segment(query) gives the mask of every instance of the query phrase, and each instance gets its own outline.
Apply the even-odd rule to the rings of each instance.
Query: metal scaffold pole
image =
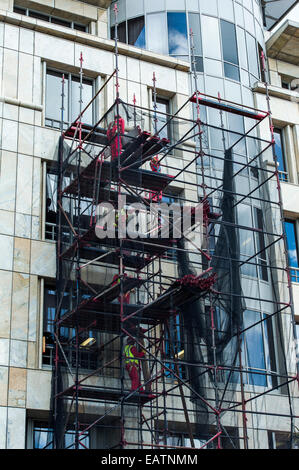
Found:
[[[283,416],[290,419],[293,439],[295,419],[289,387],[298,381],[298,366],[295,374],[289,370],[282,346],[284,367],[275,369],[249,364],[246,339],[257,331],[266,331],[265,338],[278,334],[275,321],[291,308],[293,333],[296,340],[289,267],[271,264],[271,253],[283,239],[287,263],[285,237],[275,225],[267,224],[262,213],[260,226],[238,217],[239,207],[281,210],[281,198],[275,153],[276,171],[263,165],[262,156],[274,143],[268,91],[268,110],[264,111],[205,94],[198,89],[194,37],[190,30],[194,92],[178,110],[163,112],[157,97],[157,78],[154,72],[149,106],[140,106],[134,93],[133,102],[127,103],[120,98],[118,8],[114,5],[115,69],[85,108],[83,102],[83,56],[80,54],[79,85],[79,115],[72,123],[64,123],[65,79],[62,80],[61,131],[57,180],[57,259],[55,334],[52,395],[55,448],[66,446],[77,449],[86,447],[92,429],[101,448],[117,449],[216,448],[250,446],[249,416]],[[260,291],[243,282],[243,272],[261,272],[261,266],[279,279],[287,272],[290,301],[281,296],[263,298]],[[283,414],[279,409],[255,411],[249,404],[275,390],[285,390],[289,398],[289,410]],[[101,116],[91,123],[86,116],[99,94],[106,90],[110,97],[114,88],[115,101]],[[256,150],[244,158],[234,158],[242,141],[254,141]],[[264,305],[267,314],[254,317],[253,322],[243,321],[251,304]],[[244,174],[257,175],[254,188],[241,191],[237,183]],[[271,141],[252,134],[269,117]],[[247,131],[237,131],[228,124],[230,115],[248,121]],[[239,242],[244,232],[255,241],[251,252],[242,253]],[[270,182],[277,182],[279,198],[272,201],[266,190]],[[208,140],[216,132],[223,137],[217,152]],[[218,124],[210,123],[210,115],[205,119],[204,107],[219,115]],[[160,201],[172,200],[179,209],[162,210]],[[188,229],[181,229],[187,212],[190,216]],[[268,275],[268,284],[275,291],[273,279]],[[198,206],[202,211],[202,221],[196,217]],[[263,391],[253,386],[263,382]],[[166,223],[169,229],[168,236],[163,232]],[[116,216],[110,226],[110,214]],[[124,223],[126,229],[119,238]]]

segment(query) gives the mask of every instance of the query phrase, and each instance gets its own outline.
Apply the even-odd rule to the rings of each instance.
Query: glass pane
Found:
[[[78,77],[72,77],[72,91],[71,89],[72,97],[72,103],[71,101],[72,112],[71,119],[72,121],[76,119],[80,113],[80,82]],[[93,89],[92,82],[88,80],[83,80],[82,97],[82,111],[88,103],[89,103],[93,96]],[[84,113],[82,120],[85,124],[92,124],[93,121],[92,104]]]
[[[195,59],[195,67],[197,72],[203,72],[204,70],[203,62],[203,58],[201,57],[196,56]]]
[[[247,259],[253,255],[255,251],[254,242],[254,238],[253,231],[240,228],[239,231],[240,246],[241,260],[245,261]],[[238,219],[238,224],[243,227],[249,227],[253,224],[252,220],[251,211],[251,206],[243,204],[239,204],[237,209]],[[256,269],[255,265],[249,263],[256,263],[254,258],[249,261],[241,266],[241,273],[251,276],[256,277]]]
[[[169,138],[168,126],[163,127],[167,121],[168,117],[167,116],[163,114],[159,114],[159,112],[164,113],[169,113],[169,101],[165,99],[159,98],[157,98],[156,107],[157,105],[157,121],[156,125],[157,127],[157,132],[159,132],[159,138]],[[153,127],[155,130],[155,124],[153,121]],[[163,129],[160,133],[160,129]]]
[[[24,8],[19,7],[15,6],[14,6],[13,10],[14,12],[19,14],[26,15],[26,9]]]
[[[142,16],[143,17],[133,19],[128,21],[128,43],[137,47],[141,48],[145,48],[145,26],[144,17]]]
[[[225,77],[238,81],[240,81],[239,68],[233,65],[229,64],[225,62],[224,65],[224,71]]]
[[[285,161],[283,145],[282,138],[282,132],[279,128],[274,130],[275,148],[275,152],[279,166],[278,167],[279,171],[286,172],[287,172]]]
[[[47,15],[45,15],[41,13],[37,12],[29,11],[29,16],[34,18],[49,22],[50,21],[50,17]]]
[[[245,342],[246,348],[247,366],[250,373],[248,374],[249,378],[249,383],[253,385],[266,386],[267,384],[267,379],[265,375],[252,373],[253,371],[257,371],[257,369],[266,370],[265,358],[264,341],[263,336],[262,323],[250,328],[249,327],[255,323],[261,320],[261,316],[259,312],[251,311],[248,310],[244,312],[244,329],[249,328],[245,333]]]
[[[188,42],[187,31],[186,14],[181,12],[182,13],[168,13],[167,17],[168,21],[168,32],[169,50],[169,54],[177,56],[178,55],[188,55]]]
[[[255,40],[250,34],[246,33],[247,50],[247,54],[249,66],[249,70],[254,76],[255,77],[259,77],[259,72],[257,56],[256,42]]]
[[[298,252],[296,234],[295,227],[295,223],[292,221],[285,221],[285,227],[287,239],[288,254],[289,262],[290,266],[298,268],[299,267],[298,260]]]
[[[51,23],[52,23],[63,26],[71,28],[71,23],[62,19],[56,18],[51,17]]]
[[[191,28],[193,33],[194,41],[194,54],[197,55],[202,56],[202,49],[201,30],[200,19],[200,15],[196,13],[189,13],[189,28]]]
[[[59,72],[47,71],[46,84],[46,118],[52,120],[61,121],[61,116],[62,96],[61,98],[62,90],[62,78],[63,74]],[[65,89],[64,108],[64,122],[68,121],[68,79],[69,78],[65,77],[65,84],[64,91]]]
[[[164,54],[168,54],[167,37],[165,17],[165,13],[155,13],[147,15],[147,46],[149,50],[158,53]]]
[[[74,22],[73,28],[80,31],[85,32],[87,31],[87,27],[84,25],[79,24],[75,23]]]
[[[45,428],[35,428],[34,431],[34,449],[42,449],[46,447],[46,445],[48,450],[49,449],[53,449],[53,444],[50,444],[51,440],[52,442],[53,437],[53,433],[52,431]],[[48,447],[47,445],[49,443]]]
[[[202,36],[204,56],[209,57],[215,59],[221,59],[221,50],[219,32],[219,22],[217,18],[213,18],[208,16],[203,16],[202,27]]]
[[[176,58],[183,61],[188,62],[189,62],[189,56],[181,56],[177,55]]]
[[[119,42],[125,43],[127,42],[126,33],[126,22],[123,22],[118,25],[118,38]],[[111,27],[111,39],[114,40],[115,38],[115,26]]]
[[[231,133],[229,134],[230,144],[231,145],[240,140],[240,141],[234,148],[234,152],[237,153],[246,154],[246,143],[245,138],[242,138],[242,135],[238,135],[241,134],[244,134],[245,131],[244,126],[244,120],[243,116],[240,116],[235,114],[229,113],[228,115],[228,119],[229,129],[233,132],[240,133],[236,134]],[[240,165],[236,165],[236,171],[240,170],[241,166]]]
[[[239,64],[238,59],[237,45],[236,36],[235,26],[231,23],[223,20],[221,20],[221,28],[222,42],[223,60],[237,65]]]
[[[255,227],[259,229],[261,231],[256,234],[256,250],[258,254],[259,262],[258,260],[259,266],[260,276],[262,280],[268,281],[268,274],[267,270],[266,263],[267,258],[265,248],[265,241],[263,231],[262,233],[263,227],[263,214],[261,209],[257,208],[254,209],[255,215]]]

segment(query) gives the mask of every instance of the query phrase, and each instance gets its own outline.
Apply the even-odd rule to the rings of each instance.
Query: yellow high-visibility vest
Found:
[[[124,349],[126,360],[125,358],[125,363],[128,364],[133,363],[138,365],[139,361],[139,360],[135,358],[135,357],[131,351],[132,345],[126,345]]]

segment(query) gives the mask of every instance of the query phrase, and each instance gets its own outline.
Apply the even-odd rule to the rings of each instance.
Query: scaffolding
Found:
[[[155,73],[153,79],[153,110],[137,105],[135,95],[132,104],[122,101],[119,93],[117,27],[116,23],[115,57],[116,68],[89,104],[83,110],[83,57],[80,57],[80,115],[67,129],[63,129],[64,97],[64,80],[62,84],[61,134],[59,153],[57,213],[57,305],[55,323],[55,360],[53,365],[52,414],[55,448],[86,448],[86,435],[93,429],[98,430],[96,447],[109,449],[130,448],[141,449],[250,447],[248,429],[259,428],[253,424],[253,417],[276,417],[289,420],[289,447],[294,445],[297,416],[294,411],[293,396],[298,377],[294,352],[288,350],[296,338],[279,181],[270,109],[263,111],[203,94],[196,90],[174,114],[158,111]],[[84,123],[85,113],[112,80],[117,95],[112,106],[94,125]],[[137,389],[130,389],[126,344],[132,344],[145,354],[137,360],[140,379]],[[288,398],[288,412],[252,405],[276,390]],[[263,341],[259,362],[250,349],[256,336]],[[115,217],[111,230],[105,238],[98,236],[105,228],[106,214]],[[190,215],[191,224],[188,231],[178,231],[185,213]],[[269,121],[269,140],[263,139],[257,130]],[[159,204],[172,203],[173,212],[159,212]],[[86,368],[85,354],[93,354],[93,370]],[[68,445],[65,436],[70,429],[75,433],[75,441]],[[133,233],[119,233],[131,224]],[[270,162],[274,158],[275,167],[265,164],[265,154]],[[170,230],[168,235],[163,231],[166,221]],[[107,210],[104,214],[98,210],[102,203]],[[202,219],[196,218],[198,209]]]

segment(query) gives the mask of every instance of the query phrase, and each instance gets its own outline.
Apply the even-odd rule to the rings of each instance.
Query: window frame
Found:
[[[171,114],[172,110],[172,99],[162,94],[157,94],[156,99],[156,103],[166,105],[165,118],[169,120],[169,116],[166,116]],[[151,127],[153,134],[155,130],[154,127],[154,104],[153,89],[151,89],[151,107],[153,110],[153,116],[151,120]],[[163,129],[162,133],[163,132],[167,131],[167,137],[164,137],[171,141],[171,137],[172,135],[170,126],[169,124]],[[157,112],[158,120],[159,122],[159,111],[157,108]],[[158,134],[160,138],[162,138],[159,133],[159,127],[158,129]],[[160,127],[162,128],[165,124],[165,123]],[[160,111],[161,114],[165,111]],[[164,116],[163,114],[160,116]]]
[[[56,287],[53,283],[49,282],[44,284],[43,289],[43,313],[42,317],[43,335],[42,368],[52,367],[53,363],[55,347],[54,344],[54,326],[53,313],[55,314],[56,308],[56,298],[57,292]],[[60,327],[60,334],[63,336],[59,339],[64,346],[64,351],[71,367],[75,368],[73,361],[75,361],[76,353],[76,347],[74,343],[75,339],[75,328],[69,327]],[[93,347],[79,348],[79,360],[81,369],[89,371],[98,369],[99,357],[97,345]],[[96,338],[96,344],[100,342],[101,336],[101,332],[90,330],[84,330],[79,338],[79,343],[83,341],[87,336]],[[63,294],[66,298],[66,303],[64,307],[65,312],[72,309],[73,298],[72,289],[70,289]],[[48,297],[47,292],[52,292],[51,297]],[[49,315],[50,311],[54,309],[54,312]],[[54,299],[51,298],[53,295]]]
[[[43,421],[34,420],[32,424],[32,449],[53,449],[53,429],[49,427],[49,424]],[[50,434],[51,439],[47,445],[43,447],[35,447],[35,432],[41,432],[46,434]],[[78,447],[83,449],[86,447],[90,449],[91,439],[90,431],[85,432],[87,433],[82,433],[87,435],[82,440],[85,446]],[[69,429],[65,431],[65,436],[70,435],[75,435],[75,429]],[[71,446],[64,447],[67,449],[74,449],[75,439]]]
[[[239,57],[238,42],[236,26],[235,24],[229,21],[220,18],[220,26],[219,28],[221,40],[221,49],[223,64],[223,74],[224,78],[232,80],[240,83],[240,66]],[[223,28],[226,24],[231,25],[234,32],[235,51],[236,55],[236,63],[225,59],[225,52],[226,46],[224,40],[224,34]],[[236,70],[237,73],[239,78],[235,78],[230,75],[226,71],[228,67],[233,69],[231,70]],[[229,42],[231,43],[233,37],[229,37]]]
[[[32,9],[27,7],[23,7],[16,4],[14,4],[13,8],[13,12],[15,13],[34,18],[47,22],[72,29],[77,31],[86,32],[88,33],[90,29],[90,25],[89,24],[85,24],[72,20],[71,21],[61,17],[54,15],[48,14],[38,10]],[[55,21],[52,22],[52,19],[71,24],[69,25],[71,26],[63,25],[59,25],[59,23],[55,23]],[[30,13],[43,16],[48,18],[48,20],[46,19],[40,18],[33,16],[30,15]],[[76,28],[76,26],[83,27],[84,31],[81,30],[83,29]],[[18,9],[23,11],[14,11]]]
[[[279,180],[283,182],[289,182],[289,177],[290,177],[289,173],[288,162],[285,146],[284,133],[284,129],[275,126],[273,130],[274,138],[275,141],[275,134],[279,134],[280,136],[281,153],[282,157],[282,161],[284,166],[284,170],[280,170],[278,165]],[[275,153],[277,160],[278,164],[278,157],[276,149],[276,140],[274,146]]]
[[[73,110],[72,89],[72,77],[78,79],[80,74],[71,72],[63,71],[54,67],[46,66],[45,75],[45,95],[44,99],[45,107],[45,116],[44,120],[46,128],[47,127],[61,130],[61,115],[59,120],[53,118],[47,117],[47,78],[48,74],[57,74],[64,75],[67,82],[67,101],[67,108],[64,109],[65,117],[67,113],[67,119],[64,118],[63,124],[63,128],[66,130],[73,121],[69,119],[72,115]],[[92,97],[95,96],[96,88],[96,79],[94,78],[83,76],[83,88],[84,86],[84,81],[89,82],[92,88]],[[91,118],[92,122],[95,122],[96,116],[96,104],[93,100],[91,114]],[[83,105],[84,108],[84,102]]]
[[[291,266],[289,257],[289,253],[288,255],[288,260],[290,272],[291,280],[294,283],[299,283],[299,248],[298,241],[299,241],[297,225],[297,221],[298,220],[294,219],[285,218],[284,220],[284,224],[288,223],[293,225],[294,231],[294,241],[296,249],[296,253],[298,262],[298,267],[294,266]],[[287,233],[286,227],[285,226],[286,237],[287,247],[287,251],[289,252],[289,247]]]

